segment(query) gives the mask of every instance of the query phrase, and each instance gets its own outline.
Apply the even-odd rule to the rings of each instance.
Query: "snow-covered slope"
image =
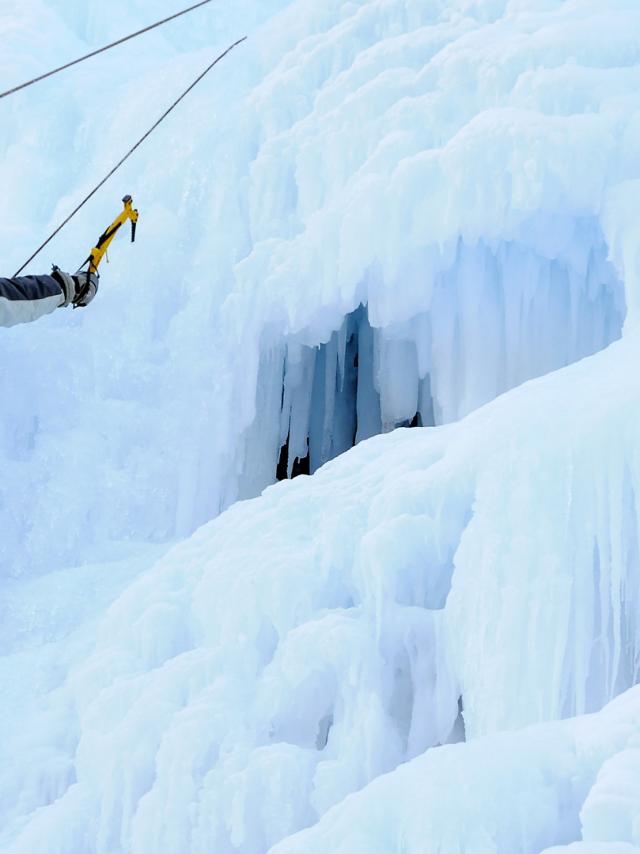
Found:
[[[12,272],[46,232],[214,54],[248,27],[251,36],[126,168],[114,199],[103,193],[52,247],[57,263],[82,259],[126,191],[143,211],[138,245],[115,245],[98,300],[85,312],[59,314],[0,335],[0,506],[4,515],[0,551],[5,577],[0,673],[7,685],[0,716],[0,847],[14,854],[315,851],[532,853],[556,845],[584,854],[630,852],[640,846],[637,791],[639,627],[640,337],[638,332],[640,149],[640,8],[633,0],[461,0],[277,0],[262,4],[243,2],[156,34],[125,63],[117,54],[0,104],[0,182],[17,206],[0,211],[0,256]],[[148,20],[142,2],[122,4],[120,19],[102,4],[31,1],[0,6],[0,31],[9,38],[0,66],[8,84],[58,61]],[[238,496],[255,496],[296,460],[315,474],[272,487],[255,499],[231,505]],[[153,564],[167,542],[207,523]],[[45,23],[57,48],[47,55],[41,34]],[[432,427],[375,436],[410,422]]]

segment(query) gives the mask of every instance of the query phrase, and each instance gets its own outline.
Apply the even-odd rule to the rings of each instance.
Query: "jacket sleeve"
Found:
[[[51,312],[64,303],[65,298],[62,286],[51,276],[45,275],[11,278],[0,278],[0,326],[6,327],[35,320],[42,316]]]

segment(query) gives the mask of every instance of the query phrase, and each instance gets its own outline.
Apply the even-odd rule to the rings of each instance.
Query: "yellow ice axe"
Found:
[[[131,220],[131,242],[135,242],[136,225],[139,217],[138,210],[133,208],[132,199],[130,195],[126,195],[123,199],[124,209],[99,238],[96,246],[91,250],[90,255],[85,263],[89,263],[88,274],[96,273],[99,265],[102,259],[119,229],[127,220]]]

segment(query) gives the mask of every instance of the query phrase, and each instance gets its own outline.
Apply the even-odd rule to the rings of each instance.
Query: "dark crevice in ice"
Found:
[[[333,726],[334,719],[333,712],[330,711],[322,717],[318,724],[318,729],[316,737],[316,748],[320,751],[324,749],[328,742],[330,732]]]
[[[281,446],[276,473],[276,480],[281,481],[290,478],[294,478],[301,474],[310,475],[310,457],[308,452],[303,458],[298,457],[294,457],[291,468],[291,472],[289,474],[289,460],[290,434],[289,434],[284,445]]]
[[[282,412],[288,416],[286,439],[280,447],[276,475],[277,481],[303,474],[311,474],[327,461],[348,450],[362,440],[397,427],[419,427],[433,424],[433,405],[429,395],[425,396],[425,411],[416,410],[408,416],[383,425],[374,346],[374,332],[369,323],[367,308],[361,305],[357,310],[348,315],[341,331],[334,334],[328,342],[315,348],[304,348],[303,359],[307,377],[306,393],[309,399],[304,424],[300,424],[295,400],[287,396],[288,366],[285,362],[282,396]],[[306,434],[300,450],[299,426]],[[296,447],[292,451],[292,432],[296,433]]]
[[[417,271],[411,299],[415,300],[415,314],[410,313],[408,284],[402,281],[382,300],[376,280],[363,280],[362,293],[376,293],[375,326],[371,325],[368,305],[361,304],[340,321],[328,308],[328,317],[283,340],[266,333],[256,389],[256,417],[245,437],[237,497],[253,497],[271,483],[315,470],[361,441],[399,427],[428,427],[454,422],[525,381],[556,370],[603,349],[620,336],[626,311],[624,288],[608,258],[608,249],[597,221],[589,218],[566,224],[558,233],[561,246],[570,248],[549,259],[528,246],[512,241],[467,245],[461,240],[450,265],[436,274],[425,269],[423,279]]]
[[[446,743],[453,744],[467,741],[466,740],[466,734],[464,716],[464,709],[463,698],[461,695],[458,699],[458,714],[451,732]]]

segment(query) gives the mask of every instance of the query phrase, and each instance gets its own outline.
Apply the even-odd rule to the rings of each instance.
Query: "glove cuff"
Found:
[[[64,301],[60,307],[66,307],[76,299],[76,284],[73,277],[69,274],[64,272],[55,266],[51,274],[60,285],[62,289],[64,297]]]

